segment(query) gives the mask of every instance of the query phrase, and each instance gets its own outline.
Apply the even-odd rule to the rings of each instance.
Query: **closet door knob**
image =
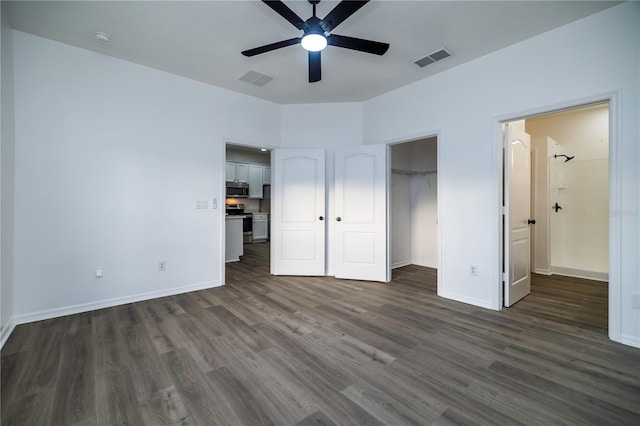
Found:
[[[342,220],[341,217],[337,217],[336,220],[337,222],[338,220],[338,222]]]
[[[324,219],[323,215],[322,217],[321,215],[319,218],[320,221],[323,221]]]
[[[535,219],[528,219],[528,224],[536,224],[536,223]]]

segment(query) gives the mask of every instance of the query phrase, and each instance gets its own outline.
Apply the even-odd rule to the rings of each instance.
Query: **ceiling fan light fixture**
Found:
[[[301,45],[305,50],[315,52],[323,50],[327,45],[327,39],[323,34],[315,32],[311,32],[304,35],[301,41]]]

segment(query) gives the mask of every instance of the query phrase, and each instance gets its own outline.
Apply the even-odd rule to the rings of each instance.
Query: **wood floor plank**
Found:
[[[124,344],[123,348],[126,352],[128,361],[129,370],[132,375],[137,400],[139,404],[145,403],[151,396],[162,389],[166,388],[172,384],[165,366],[162,362],[160,357],[154,348],[150,338],[143,324],[139,324],[129,327],[123,330],[124,340]]]
[[[261,408],[275,424],[294,424],[318,409],[309,392],[301,388],[299,384],[292,380],[293,372],[274,369],[259,353],[253,356],[241,359],[229,366],[230,371],[245,387],[251,393],[252,397]]]
[[[181,349],[176,350],[162,355],[163,360],[169,368],[170,373],[172,376],[174,385],[178,390],[181,400],[184,404],[187,412],[191,413],[194,417],[194,423],[203,425],[208,424],[226,424],[227,419],[235,419],[234,414],[224,407],[218,406],[218,402],[214,397],[206,382],[204,374],[198,368],[195,362],[185,350]]]
[[[336,424],[329,419],[325,414],[320,411],[316,411],[304,419],[295,424],[295,426],[335,426]]]
[[[229,406],[229,409],[234,413],[240,424],[248,424],[273,425],[274,423],[269,417],[266,409],[261,406],[258,402],[251,398],[251,394],[246,386],[226,367],[222,367],[208,373],[209,386],[214,389],[219,401]]]
[[[0,423],[13,426],[166,425],[349,425],[452,424],[511,425],[529,424],[640,425],[640,350],[610,341],[607,335],[607,283],[556,276],[532,276],[532,293],[509,309],[491,311],[437,296],[437,270],[411,265],[393,270],[390,284],[320,277],[269,276],[269,244],[247,244],[241,261],[227,265],[225,286],[114,307],[17,326],[2,350]]]
[[[137,400],[135,387],[131,373],[126,367],[121,368],[114,368],[96,372],[96,420],[98,425],[133,425],[144,424],[141,410]]]
[[[36,351],[31,350],[28,354],[28,362],[25,368],[30,374],[24,375],[18,384],[16,391],[16,395],[25,396],[42,392],[47,393],[51,392],[54,388],[57,377],[64,333],[67,317],[58,319],[49,325],[44,326],[35,345]]]
[[[23,425],[27,426],[34,425],[55,425],[51,420],[51,412],[53,405],[53,397],[51,392],[45,391],[41,391],[36,393],[30,394],[21,398],[16,398],[7,408],[3,407],[2,419],[1,421],[2,425]]]
[[[197,425],[196,421],[190,416],[175,386],[171,385],[170,387],[163,389],[152,395],[146,403],[142,405],[141,411],[144,424],[169,426],[180,425],[180,426]]]
[[[53,394],[53,410],[51,416],[52,424],[76,424],[88,421],[95,418],[95,392],[94,373],[95,369],[94,356],[94,347],[92,327],[92,314],[88,313],[74,315],[69,318],[62,345],[61,361]]]
[[[96,372],[110,370],[125,366],[127,362],[124,350],[124,339],[121,331],[117,325],[116,316],[106,312],[98,316],[93,315],[92,327],[93,327],[94,344],[95,368]]]

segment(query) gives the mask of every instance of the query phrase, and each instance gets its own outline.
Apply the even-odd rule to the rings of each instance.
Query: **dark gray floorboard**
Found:
[[[241,262],[226,265],[226,286],[17,326],[1,352],[1,424],[13,426],[164,425],[434,425],[517,425],[521,424],[640,425],[640,350],[611,342],[607,336],[607,283],[572,278],[534,275],[531,294],[511,308],[494,312],[436,296],[437,271],[412,265],[394,270],[392,282],[386,284],[319,277],[269,276],[269,244],[247,245]]]

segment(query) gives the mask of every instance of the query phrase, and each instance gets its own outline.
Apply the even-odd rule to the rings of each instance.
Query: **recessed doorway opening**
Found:
[[[271,151],[265,148],[246,146],[227,143],[225,152],[225,283],[250,279],[269,274],[270,266],[271,179]]]
[[[565,304],[572,300],[586,299],[588,294],[581,295],[579,291],[612,298],[609,288],[609,268],[611,185],[610,137],[610,102],[608,100],[502,122],[503,141],[503,303],[505,307],[512,306],[532,293],[544,293],[550,307],[554,304]],[[606,330],[608,302],[607,297],[590,305],[591,313],[600,318],[585,320],[585,326],[594,321]]]
[[[437,274],[439,252],[438,247],[438,136],[429,136],[423,138],[393,144],[390,146],[391,164],[389,189],[390,193],[390,247],[391,269],[397,269],[411,264],[429,268],[433,274]]]

